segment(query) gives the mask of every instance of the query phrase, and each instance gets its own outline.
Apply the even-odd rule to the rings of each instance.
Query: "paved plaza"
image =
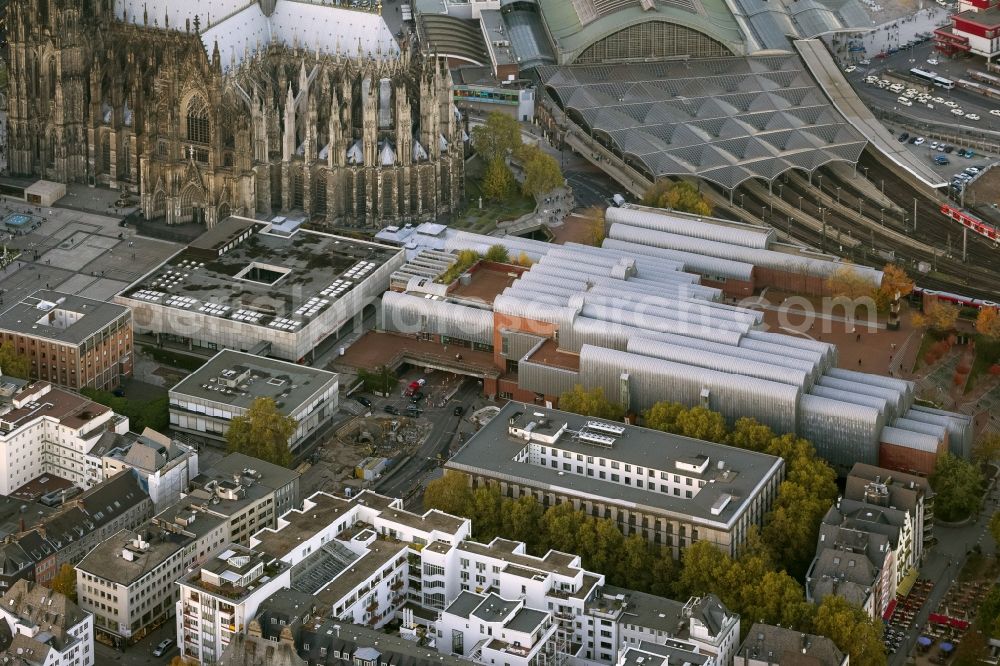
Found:
[[[13,303],[42,287],[101,300],[110,300],[113,296],[180,249],[179,244],[136,235],[134,230],[119,226],[120,217],[104,215],[84,210],[55,207],[44,208],[7,200],[0,204],[0,216],[5,217],[11,213],[29,213],[42,221],[40,226],[32,232],[21,235],[4,234],[4,245],[9,251],[20,251],[21,257],[0,271],[0,303]]]

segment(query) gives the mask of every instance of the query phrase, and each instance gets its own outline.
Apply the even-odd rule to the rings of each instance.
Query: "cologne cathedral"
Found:
[[[202,223],[210,227],[231,213],[254,217],[303,211],[308,219],[331,224],[375,226],[428,219],[454,210],[463,195],[464,132],[452,102],[450,73],[441,59],[418,55],[410,45],[401,50],[380,15],[331,5],[328,0],[12,0],[7,14],[10,57],[8,152],[11,175],[127,189],[139,196],[144,217],[169,224]]]

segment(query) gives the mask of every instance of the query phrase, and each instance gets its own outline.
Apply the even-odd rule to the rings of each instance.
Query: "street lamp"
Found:
[[[840,202],[840,196],[841,186],[837,185],[839,186],[836,186],[836,191],[837,203],[839,206]]]
[[[782,198],[783,187],[783,183],[781,182],[778,183],[779,191],[779,198]]]
[[[744,208],[744,203],[745,193],[741,192],[740,195],[740,207],[743,208]]]
[[[803,197],[801,194],[798,198],[799,199],[799,203],[798,208],[800,211],[801,213],[802,209],[802,205]]]
[[[868,167],[864,166],[861,167],[863,168],[865,175],[866,180],[868,177],[868,171],[869,171]]]
[[[883,227],[884,225],[884,213],[885,209],[881,207],[880,212],[881,217],[880,222],[880,223]]]
[[[863,199],[860,195],[858,201],[858,213],[859,217],[863,217],[862,207],[863,203]]]

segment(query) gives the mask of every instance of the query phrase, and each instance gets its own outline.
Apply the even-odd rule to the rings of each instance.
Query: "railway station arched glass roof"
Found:
[[[731,189],[752,178],[770,180],[793,168],[810,171],[833,161],[857,162],[867,139],[846,120],[829,101],[797,55],[769,55],[601,65],[545,66],[538,68],[539,78],[570,120],[652,178],[668,176],[697,176]]]

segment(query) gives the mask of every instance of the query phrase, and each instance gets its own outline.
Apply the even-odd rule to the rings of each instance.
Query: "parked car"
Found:
[[[167,654],[173,645],[173,640],[168,638],[161,641],[156,647],[153,651],[153,657],[161,657]]]
[[[958,108],[951,108],[951,113],[958,116],[962,116],[964,115],[964,111],[962,109]]]
[[[909,133],[904,131],[899,135],[898,140],[901,143],[905,143],[910,137]]]
[[[990,112],[991,115],[1000,116],[1000,109],[994,109],[990,110]]]
[[[937,150],[937,149],[939,145],[937,141],[932,141],[930,145],[929,146],[931,150]]]
[[[408,416],[414,418],[419,417],[422,412],[416,405],[411,405],[406,408],[405,413]]]
[[[954,146],[950,145],[944,145],[941,149],[943,152],[948,153],[952,153],[954,149]]]
[[[965,118],[968,120],[976,121],[980,120],[980,116],[974,113],[970,113],[965,115]]]
[[[464,407],[461,405],[457,405],[453,410],[453,414],[456,416],[461,416],[464,412]]]
[[[425,398],[425,394],[420,391],[416,391],[410,398],[410,402],[414,404],[418,403]]]
[[[851,73],[857,70],[857,67],[853,65],[846,67],[844,71],[847,73]]]
[[[355,401],[368,408],[372,408],[372,403],[369,399],[365,397],[360,395],[355,395],[357,396],[352,396]]]
[[[940,63],[939,59],[933,58],[927,58],[926,62],[931,65],[939,65]]]
[[[914,146],[915,145],[920,145],[924,143],[926,140],[922,137],[917,137],[915,141],[913,141]]]
[[[864,59],[858,62],[858,64],[865,66],[871,65],[871,61],[868,59]]]
[[[937,156],[933,160],[939,165],[946,165],[950,164],[950,160],[946,157],[942,155]]]
[[[399,409],[395,406],[391,404],[387,404],[384,408],[385,413],[393,415],[399,415]]]

